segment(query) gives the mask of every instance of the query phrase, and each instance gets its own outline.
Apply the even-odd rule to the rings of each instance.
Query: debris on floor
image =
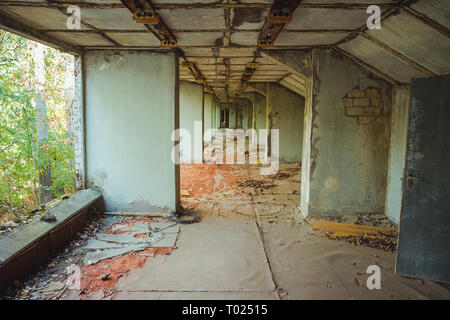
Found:
[[[3,292],[0,299],[21,299],[40,300],[72,298],[77,299],[105,298],[112,297],[115,293],[114,289],[118,279],[133,269],[142,267],[147,260],[159,254],[170,254],[174,248],[180,229],[179,225],[165,218],[153,218],[112,215],[105,215],[92,222],[82,233],[78,233],[77,237],[68,243],[57,256],[39,271],[31,275],[22,282],[15,280],[15,285]],[[68,267],[72,267],[80,271],[80,289],[69,289],[68,278],[69,280]]]
[[[245,179],[246,180],[239,181],[237,185],[239,186],[237,187],[242,187],[253,188],[255,192],[262,192],[275,187],[275,185],[272,180],[268,180],[268,181],[261,180]]]
[[[355,245],[361,245],[363,244],[373,248],[381,249],[391,253],[395,252],[397,247],[397,237],[392,235],[380,235],[376,237],[358,236],[353,236],[349,235],[345,236],[330,236],[328,233],[326,236],[333,239],[342,240],[349,242]]]
[[[168,247],[174,247],[180,227],[176,223],[170,222],[158,222],[150,223],[138,220],[133,225],[115,225],[113,229],[115,233],[98,233],[95,235],[96,239],[90,239],[86,245],[78,250],[87,252],[84,258],[84,265],[96,264],[100,261],[124,255],[133,252],[139,252],[151,247],[155,248]]]
[[[181,189],[180,191],[180,195],[183,196],[190,196],[190,194],[188,190]]]
[[[312,225],[312,230],[319,230],[325,232],[325,236],[332,239],[340,240],[344,240],[355,245],[359,245],[364,244],[370,247],[384,250],[391,253],[396,250],[397,242],[397,228],[392,228],[378,227],[371,225],[351,224],[322,220],[315,220]],[[362,220],[357,220],[361,222]]]

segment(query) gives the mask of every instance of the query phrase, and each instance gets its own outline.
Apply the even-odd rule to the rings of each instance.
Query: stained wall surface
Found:
[[[391,99],[391,86],[381,80],[374,79],[356,65],[346,58],[332,50],[320,49],[313,50],[314,76],[314,95],[311,115],[310,162],[310,180],[308,213],[329,215],[344,214],[373,213],[383,214],[385,205],[386,185],[388,157]],[[361,124],[359,118],[346,116],[343,99],[351,90],[356,88],[363,90],[374,88],[381,90],[383,105],[382,113],[367,124]]]
[[[174,164],[171,160],[173,144],[170,137],[174,129],[177,110],[177,101],[176,78],[178,61],[175,55],[141,51],[132,52],[103,50],[101,51],[87,51],[85,57],[86,87],[86,145],[88,186],[100,190],[104,197],[107,210],[119,210],[127,208],[152,211],[161,208],[174,210],[176,201],[175,190],[176,181]]]

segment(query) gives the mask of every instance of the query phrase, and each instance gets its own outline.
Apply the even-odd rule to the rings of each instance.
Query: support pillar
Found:
[[[302,158],[303,128],[303,124],[305,103],[305,99],[301,96],[275,83],[268,83],[267,88],[267,129],[279,129],[279,159],[288,162],[300,162]]]
[[[179,179],[177,168],[171,157],[174,145],[171,137],[177,125],[179,111],[178,100],[178,57],[171,53],[166,54],[143,51],[134,52],[107,50],[85,52],[86,86],[86,146],[88,187],[101,191],[108,211],[118,210],[156,212],[175,210],[179,201],[177,194]]]
[[[306,104],[304,134],[306,147],[303,148],[301,208],[304,215],[312,214],[316,215],[383,214],[385,205],[389,134],[389,116],[391,108],[391,86],[383,80],[375,78],[345,57],[327,49],[314,49],[312,53],[314,73],[312,87],[308,84],[307,95],[312,105]],[[358,108],[346,108],[352,105]]]
[[[388,165],[387,184],[385,211],[387,216],[396,223],[399,223],[403,190],[403,181],[405,165],[408,127],[410,100],[410,89],[408,85],[403,87],[398,87],[393,89],[393,101],[390,128],[389,159]]]
[[[204,102],[203,85],[186,81],[180,81],[180,128],[186,129],[190,133],[191,139],[191,152],[185,152],[181,154],[181,163],[201,163],[203,158],[199,158],[203,155],[203,139],[195,141],[194,139],[195,133],[195,123],[202,121],[202,127],[197,134],[203,136],[205,122],[204,119]],[[197,154],[198,159],[194,158]]]

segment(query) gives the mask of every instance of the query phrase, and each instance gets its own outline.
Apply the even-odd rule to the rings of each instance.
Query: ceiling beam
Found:
[[[0,28],[7,31],[44,44],[49,46],[71,54],[77,55],[81,55],[82,51],[82,48],[75,46],[69,44],[63,41],[54,38],[40,31],[30,27],[21,22],[15,18],[1,11],[0,12]]]
[[[161,47],[176,47],[175,52],[179,57],[183,59],[185,64],[192,75],[196,81],[202,83],[208,91],[215,95],[213,88],[206,84],[206,80],[197,66],[194,62],[190,62],[186,57],[183,50],[177,46],[177,41],[173,33],[169,28],[164,22],[162,18],[156,10],[154,4],[149,0],[121,0],[122,3],[134,14],[138,6],[144,9],[151,9],[157,14],[158,20],[158,24],[144,24],[148,30],[152,32],[161,42]],[[167,46],[167,41],[172,42]],[[175,43],[175,45],[171,44]]]
[[[210,4],[196,3],[192,4],[176,3],[159,3],[154,5],[154,9],[199,9],[222,8],[270,8],[272,5],[265,3],[216,3]],[[8,5],[34,7],[67,7],[71,5],[76,5],[82,8],[102,9],[103,8],[123,8],[125,5],[118,3],[90,3],[74,0],[69,3],[58,1],[53,1],[49,4],[44,1],[38,2],[16,1],[3,1],[0,5]],[[355,4],[335,3],[311,4],[300,4],[299,7],[304,8],[327,9],[338,9],[355,10],[366,9],[368,5],[366,4]],[[391,8],[397,6],[397,4],[376,4],[381,8]]]
[[[158,15],[158,24],[149,24],[145,23],[144,26],[160,40],[162,45],[164,41],[165,42],[170,42],[175,44],[172,46],[176,46],[177,41],[175,37],[171,31],[164,22],[162,18]],[[134,14],[138,8],[146,9],[150,9],[156,12],[154,7],[150,0],[121,0],[122,3]]]
[[[404,7],[401,7],[402,11],[406,12],[419,20],[423,23],[441,33],[446,37],[450,37],[450,30],[435,21],[420,13],[407,6],[403,6]]]
[[[395,50],[383,42],[368,34],[364,32],[360,32],[359,35],[372,42],[383,49],[387,51],[393,55],[406,63],[410,66],[428,75],[429,76],[435,76],[438,74],[436,74],[430,70],[423,66],[417,63],[411,59]]]
[[[334,47],[333,49],[338,52],[345,56],[371,73],[380,78],[395,86],[397,86],[401,85],[401,83],[384,73],[375,68],[358,58],[344,50],[338,47]]]
[[[275,0],[269,12],[265,22],[262,28],[258,37],[258,47],[270,47],[274,46],[276,39],[281,31],[284,27],[292,18],[294,12],[302,0]]]
[[[291,30],[283,29],[280,33],[351,33],[355,31],[354,29],[311,29],[295,30]],[[227,29],[170,29],[174,33],[220,33],[227,32]],[[129,33],[148,33],[150,30],[141,30],[119,29],[101,29],[101,31],[106,32]],[[43,32],[93,32],[93,30],[82,30],[60,29],[39,29]],[[232,32],[235,33],[253,33],[260,32],[260,29],[233,29]]]
[[[380,21],[382,22],[383,20],[397,12],[398,12],[399,8],[406,5],[408,3],[416,0],[402,0],[397,3],[386,10],[381,14]],[[339,40],[332,46],[336,47],[340,44],[347,42],[355,38],[360,32],[364,32],[368,29],[366,24],[355,30],[343,39]]]

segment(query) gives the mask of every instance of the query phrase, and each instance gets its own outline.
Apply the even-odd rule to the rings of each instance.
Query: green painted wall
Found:
[[[104,197],[107,210],[111,211],[115,210],[158,211],[165,207],[169,210],[174,210],[176,201],[175,192],[176,187],[175,166],[171,160],[172,145],[171,136],[175,126],[177,95],[176,88],[178,59],[172,54],[164,54],[141,51],[135,52],[102,50],[100,51],[87,51],[85,56],[86,128],[86,146],[88,187],[100,190]]]
[[[201,139],[200,141],[200,145],[194,143],[195,128],[194,127],[195,121],[203,121],[203,85],[186,81],[180,81],[180,127],[189,131],[191,136],[191,157],[189,158],[187,153],[181,151],[180,158],[182,163],[194,163],[194,151],[200,152],[202,154]],[[204,132],[200,132],[201,138]]]
[[[270,128],[279,130],[279,156],[280,160],[288,162],[300,162],[302,158],[303,132],[303,123],[305,102],[304,98],[288,89],[276,83],[269,83],[267,88],[268,110],[268,118],[271,125]]]

